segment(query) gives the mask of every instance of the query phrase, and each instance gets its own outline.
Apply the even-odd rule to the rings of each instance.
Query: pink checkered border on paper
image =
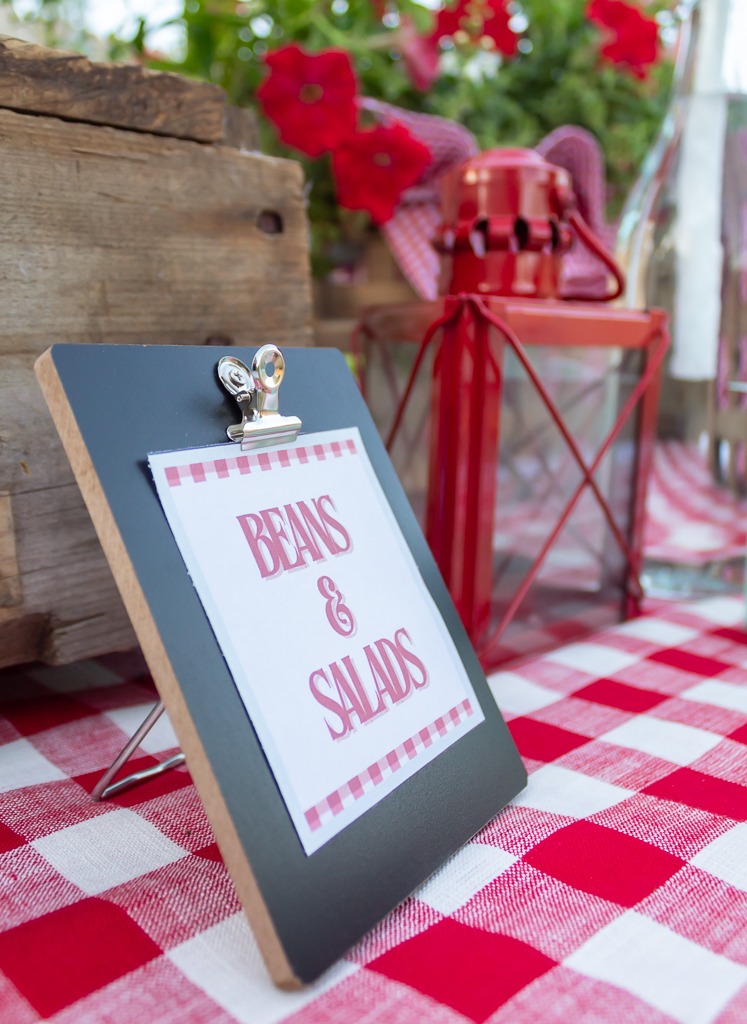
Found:
[[[326,461],[327,457],[340,458],[345,455],[358,455],[355,443],[351,438],[344,441],[335,441],[290,449],[281,449],[261,452],[210,461],[167,467],[165,473],[170,487],[180,486],[185,482],[201,483],[213,478],[224,479],[236,474],[246,475],[257,469],[264,472],[277,468],[289,468],[294,462],[303,465]]]
[[[395,748],[309,810],[304,813],[311,830],[315,831],[322,826],[326,817],[338,815],[350,801],[359,799],[367,790],[380,784],[388,774],[392,774],[400,768],[405,760],[412,760],[423,750],[429,747],[437,736],[444,737],[449,730],[459,725],[463,719],[471,716],[474,712],[468,698],[459,704]]]

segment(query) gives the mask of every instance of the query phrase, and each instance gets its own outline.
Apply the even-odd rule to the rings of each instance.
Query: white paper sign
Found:
[[[149,462],[162,505],[199,596],[255,728],[306,853],[311,854],[484,719],[449,632],[426,587],[370,463],[357,428],[303,435],[294,443],[245,454],[234,444],[150,455]]]

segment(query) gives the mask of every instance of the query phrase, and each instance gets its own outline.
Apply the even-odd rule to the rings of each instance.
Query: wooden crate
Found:
[[[33,362],[52,342],[154,344],[203,344],[215,337],[240,345],[311,344],[311,291],[301,165],[256,153],[256,126],[250,112],[229,108],[221,88],[132,65],[93,63],[80,55],[63,53],[0,36],[0,667],[36,659],[59,664],[134,645],[135,637],[34,377]]]

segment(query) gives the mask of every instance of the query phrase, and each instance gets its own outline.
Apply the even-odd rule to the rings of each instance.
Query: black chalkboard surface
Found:
[[[481,706],[485,720],[311,856],[304,853],[273,776],[160,505],[146,462],[148,453],[224,443],[226,427],[238,420],[237,406],[218,383],[215,366],[222,355],[231,355],[250,363],[254,352],[242,348],[79,345],[55,345],[37,360],[36,373],[157,686],[167,708],[220,847],[273,979],[285,989],[313,981],[446,861],[526,785],[526,773],[418,525],[342,354],[334,350],[286,349],[286,375],[280,393],[280,413],[301,417],[303,433],[357,426],[376,473],[427,586],[447,625]],[[258,633],[263,629],[262,607],[252,609]]]

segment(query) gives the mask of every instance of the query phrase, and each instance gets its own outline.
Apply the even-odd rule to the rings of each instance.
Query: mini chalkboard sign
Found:
[[[264,349],[56,345],[36,361],[37,376],[231,876],[274,981],[286,989],[312,981],[445,862],[523,787],[527,775],[347,365],[336,350]]]

